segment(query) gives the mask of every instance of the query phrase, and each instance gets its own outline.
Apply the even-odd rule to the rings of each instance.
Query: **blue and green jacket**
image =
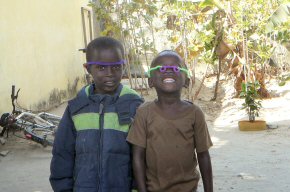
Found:
[[[50,182],[54,191],[97,192],[127,192],[131,191],[132,185],[132,176],[130,146],[126,141],[127,132],[134,116],[137,108],[143,101],[139,95],[133,90],[126,86],[120,84],[114,96],[109,95],[93,94],[93,85],[86,86],[78,93],[77,97],[67,103],[68,105],[61,120],[59,127],[56,133],[52,154]]]

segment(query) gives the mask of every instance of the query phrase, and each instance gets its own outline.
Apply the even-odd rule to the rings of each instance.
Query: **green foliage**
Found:
[[[289,82],[290,80],[290,74],[284,74],[286,75],[281,75],[280,79],[279,77],[279,81],[278,85],[280,86],[284,86],[288,80]]]
[[[118,39],[122,40],[130,56],[128,57],[132,59],[133,64],[140,63],[140,61],[138,61],[139,55],[146,54],[147,51],[156,52],[154,42],[154,37],[151,37],[155,34],[148,35],[148,29],[153,28],[152,23],[154,17],[157,17],[157,11],[158,11],[155,0],[132,0],[124,1],[110,0],[112,1],[105,0],[101,0],[97,3],[91,3],[90,6],[92,6],[96,14],[97,19],[101,24],[101,30],[100,34],[104,36],[112,36]]]
[[[268,62],[275,49],[275,43],[288,43],[290,38],[289,4],[289,0],[274,0],[270,1],[260,0],[255,1],[249,0],[198,0],[192,1],[170,0],[159,1],[155,0],[125,0],[121,1],[113,0],[100,0],[98,4],[90,3],[96,13],[97,18],[101,23],[102,35],[110,35],[123,40],[127,48],[129,53],[146,56],[147,52],[156,53],[155,45],[164,41],[155,34],[168,34],[168,41],[165,46],[178,50],[180,54],[186,58],[188,63],[192,62],[196,56],[201,63],[209,63],[215,65],[218,58],[216,50],[221,40],[228,44],[236,45],[243,42],[247,45],[246,51],[248,51],[251,62],[245,61],[245,56],[240,56],[245,63],[249,65],[247,69],[262,69],[264,65]],[[156,37],[159,42],[154,42]],[[136,55],[130,58],[137,57]]]
[[[287,3],[281,4],[273,13],[269,18],[267,21],[266,27],[266,31],[267,33],[271,32],[275,30],[275,28],[280,28],[283,23],[289,22],[290,12],[290,4],[289,2]]]
[[[215,6],[222,10],[224,10],[223,5],[222,7],[222,2],[218,0],[205,0],[201,2],[200,5],[200,6],[204,8],[209,6],[210,7],[215,7]]]
[[[258,117],[259,115],[260,108],[262,107],[261,102],[261,100],[259,100],[259,96],[258,91],[260,89],[260,85],[258,81],[254,81],[256,82],[251,82],[243,83],[242,86],[242,90],[239,97],[244,98],[244,102],[242,105],[242,109],[246,109],[247,113],[248,113],[249,121],[255,121],[255,117]]]

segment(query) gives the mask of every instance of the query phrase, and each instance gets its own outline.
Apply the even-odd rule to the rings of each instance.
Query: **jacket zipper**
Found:
[[[103,131],[104,127],[103,129],[104,123],[104,105],[102,101],[99,106],[99,116],[100,114],[99,119],[100,117],[99,122],[100,131],[99,129],[100,134],[99,149],[99,190],[97,191],[101,192],[102,190],[101,184],[102,172],[102,157],[103,141]]]

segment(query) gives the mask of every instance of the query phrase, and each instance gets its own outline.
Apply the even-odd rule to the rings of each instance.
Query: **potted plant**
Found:
[[[258,81],[253,81],[255,82],[244,82],[242,85],[242,90],[240,94],[240,98],[244,98],[244,102],[242,105],[242,109],[246,109],[248,116],[248,120],[245,120],[239,121],[239,129],[242,131],[252,131],[265,130],[266,128],[266,122],[262,120],[256,120],[256,117],[259,117],[259,112],[262,106],[260,98],[258,92],[260,85]]]

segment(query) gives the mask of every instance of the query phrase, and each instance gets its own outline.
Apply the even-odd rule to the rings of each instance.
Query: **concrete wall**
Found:
[[[82,65],[85,61],[85,54],[77,50],[84,47],[82,26],[81,7],[87,7],[89,0],[24,0],[18,0],[12,1],[4,0],[0,0],[0,114],[11,111],[12,107],[10,102],[11,84],[21,89],[18,100],[20,105],[28,109],[37,110],[47,109],[74,95],[77,90],[85,83],[84,78],[85,72]]]

